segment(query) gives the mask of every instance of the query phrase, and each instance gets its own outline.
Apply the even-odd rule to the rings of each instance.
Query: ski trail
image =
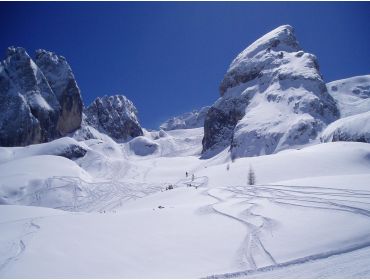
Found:
[[[30,218],[32,219],[27,219],[28,221],[27,222],[23,224],[23,229],[20,235],[17,239],[12,241],[12,245],[10,250],[11,254],[11,255],[6,258],[1,264],[0,262],[0,274],[6,267],[12,263],[17,261],[24,253],[25,252],[27,247],[26,244],[25,239],[27,239],[29,235],[35,234],[35,233],[42,228],[39,225],[35,223],[35,219],[38,219],[36,218]],[[12,222],[18,223],[20,221],[9,221],[9,223]]]
[[[343,211],[355,215],[370,217],[370,210],[367,208],[370,202],[370,192],[359,190],[331,188],[306,186],[301,191],[300,187],[277,185],[269,186],[243,186],[223,188],[219,188],[218,191],[228,192],[232,194],[225,199],[216,195],[209,190],[208,195],[218,200],[213,206],[215,211],[226,216],[243,221],[252,230],[247,236],[247,240],[244,245],[245,250],[251,250],[253,253],[246,254],[249,266],[247,270],[237,272],[206,276],[206,278],[230,278],[241,277],[259,272],[300,264],[350,252],[368,247],[370,247],[370,236],[351,245],[328,251],[297,258],[286,262],[278,263],[264,246],[259,236],[265,226],[269,224],[269,218],[253,213],[253,207],[258,206],[258,202],[263,199],[267,200],[271,203],[301,207],[324,209],[330,211]],[[227,213],[228,209],[235,204],[230,204],[232,199],[243,200],[238,203],[248,203],[243,213],[243,216]],[[256,253],[264,250],[264,256],[270,259],[272,264],[259,267],[256,265]],[[256,226],[253,218],[258,218],[263,220],[260,226]],[[217,205],[229,206],[229,208],[221,206],[222,210],[217,209]],[[255,249],[259,247],[259,251]]]
[[[279,268],[283,268],[295,265],[297,265],[318,260],[328,258],[334,256],[348,253],[365,248],[370,247],[370,240],[362,244],[358,244],[345,248],[326,252],[315,254],[285,262],[259,268],[229,273],[220,274],[207,276],[202,278],[212,279],[227,278],[242,278],[243,276],[252,275],[255,273],[260,272],[273,270]]]
[[[264,227],[267,220],[266,218],[255,215],[251,212],[251,208],[255,205],[251,204],[250,207],[246,210],[246,214],[242,215],[240,212],[236,215],[227,211],[228,207],[233,207],[236,203],[229,203],[235,196],[228,197],[225,199],[210,192],[213,190],[209,189],[206,194],[211,197],[217,200],[217,202],[210,205],[214,211],[219,214],[235,220],[243,224],[247,229],[247,234],[238,252],[239,256],[239,262],[243,265],[247,265],[248,268],[253,269],[257,269],[258,266],[257,261],[258,257],[258,262],[262,261],[263,263],[276,264],[276,262],[271,253],[264,247],[259,235]],[[257,226],[247,219],[252,215],[260,217],[262,221],[261,225]],[[226,204],[226,208],[224,207]]]

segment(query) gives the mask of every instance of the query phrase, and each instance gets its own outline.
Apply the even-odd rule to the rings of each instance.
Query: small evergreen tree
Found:
[[[255,185],[256,183],[256,178],[255,173],[252,167],[250,166],[248,174],[248,185]]]

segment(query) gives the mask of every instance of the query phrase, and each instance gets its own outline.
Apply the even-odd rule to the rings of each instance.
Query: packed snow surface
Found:
[[[108,139],[90,139],[78,142],[86,151],[85,156],[72,160],[52,154],[50,150],[76,143],[70,137],[51,143],[21,148],[2,148],[0,167],[0,264],[0,278],[153,278],[250,277],[255,278],[274,277],[370,277],[369,263],[370,259],[370,143],[332,142],[283,151],[277,154],[231,160],[227,150],[208,160],[199,159],[203,129],[184,129],[170,131],[145,132],[131,150],[132,142],[118,144]],[[143,145],[155,145],[156,152],[139,155],[134,151]],[[258,184],[250,187],[246,184],[249,167],[253,168]]]

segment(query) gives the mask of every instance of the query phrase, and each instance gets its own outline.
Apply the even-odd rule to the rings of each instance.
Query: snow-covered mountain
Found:
[[[86,115],[86,123],[101,132],[106,134],[115,140],[120,142],[129,140],[132,138],[143,135],[143,132],[138,120],[137,114],[137,110],[133,103],[123,95],[105,96],[96,98],[84,111]]]
[[[210,106],[205,106],[198,110],[193,110],[192,112],[188,112],[178,116],[171,118],[160,125],[160,129],[166,130],[185,129],[203,127],[205,118]]]
[[[149,131],[140,126],[135,105],[123,95],[98,97],[80,116],[81,96],[72,72],[64,58],[45,51],[38,51],[34,62],[22,48],[10,48],[6,60],[0,64],[0,222],[0,278],[296,278],[370,278],[370,143],[370,112],[366,108],[368,92],[368,76],[329,83],[330,96],[321,77],[315,56],[301,51],[291,26],[281,26],[256,41],[233,61],[220,87],[221,96],[212,107],[179,116],[164,123],[165,130]],[[248,179],[249,170],[253,170],[255,184],[251,186]],[[337,119],[339,114],[334,99],[338,102],[343,118]],[[22,147],[4,147],[7,143],[28,146]],[[74,130],[79,121],[82,127]],[[64,134],[69,136],[51,140]]]
[[[37,61],[40,65],[40,67],[35,63],[23,48],[8,47],[5,60],[0,63],[0,109],[2,113],[0,117],[0,146],[21,146],[49,141],[59,137],[79,127],[81,122],[82,106],[82,102],[78,87],[68,64],[65,60],[52,53],[41,51],[37,51]],[[44,74],[41,69],[45,70]]]
[[[305,144],[316,138],[321,130],[328,124],[339,117],[339,112],[332,97],[328,93],[320,72],[316,57],[302,50],[294,34],[293,28],[287,24],[279,27],[268,33],[250,45],[233,60],[220,86],[220,92],[221,96],[208,111],[205,121],[204,129],[205,135],[203,141],[203,157],[211,157],[229,146],[233,157],[253,156],[272,153],[293,146]]]
[[[341,118],[346,117],[361,113],[368,112],[370,109],[370,75],[365,75],[363,76],[358,76],[340,80],[335,81],[327,83],[327,87],[328,91],[335,100],[340,111]]]

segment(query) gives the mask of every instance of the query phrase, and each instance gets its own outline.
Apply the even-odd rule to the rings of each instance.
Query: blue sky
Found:
[[[123,94],[132,100],[138,109],[141,123],[145,128],[155,128],[169,117],[203,106],[212,104],[219,96],[219,84],[233,58],[253,41],[279,25],[290,24],[295,28],[296,35],[304,50],[315,54],[318,58],[322,73],[327,82],[356,75],[370,74],[370,3],[316,2],[172,2],[55,2],[13,3],[1,2],[0,7],[0,19],[1,33],[0,48],[3,54],[8,46],[12,45],[25,47],[30,55],[34,56],[34,50],[41,48],[53,51],[66,57],[72,67],[82,92],[85,105],[89,104],[97,96],[117,94]]]

